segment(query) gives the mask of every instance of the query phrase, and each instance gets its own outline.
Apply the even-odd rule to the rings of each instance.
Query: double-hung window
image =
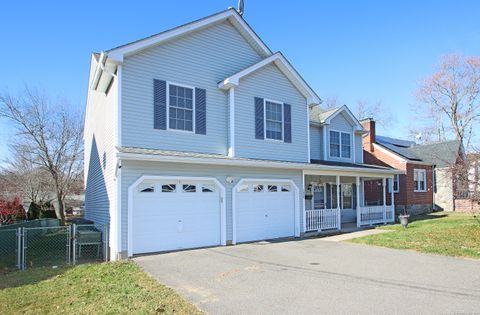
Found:
[[[193,93],[193,88],[169,84],[169,101],[168,105],[169,123],[169,129],[188,131],[193,131],[194,100]]]
[[[265,101],[265,131],[266,139],[281,140],[283,139],[283,104],[266,100]]]
[[[351,142],[351,135],[352,134],[338,131],[330,130],[330,157],[344,158],[348,159],[351,158],[351,151],[352,147]]]
[[[391,192],[393,186],[393,191],[394,193],[398,193],[399,191],[399,176],[397,173],[393,178],[393,184],[391,179],[390,181],[389,179],[389,192]]]
[[[415,183],[414,190],[416,192],[425,192],[426,190],[426,170],[424,169],[414,169],[414,185]]]

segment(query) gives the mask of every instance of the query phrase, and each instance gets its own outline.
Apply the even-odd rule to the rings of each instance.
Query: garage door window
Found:
[[[207,193],[211,192],[215,192],[215,187],[217,187],[213,184],[203,184],[202,187],[202,192]]]
[[[139,192],[144,193],[151,193],[155,192],[155,186],[152,184],[143,184],[139,186]]]
[[[189,193],[196,192],[196,185],[186,184],[184,184],[183,187],[183,192]]]
[[[253,186],[253,192],[263,192],[264,188],[264,186],[263,185],[255,184]]]
[[[249,188],[248,184],[242,184],[237,188],[237,192],[241,193],[245,193],[248,192]]]
[[[162,186],[162,192],[167,193],[175,192],[176,190],[176,184],[165,184],[163,185]]]
[[[285,184],[281,186],[281,192],[290,192],[291,190],[291,185],[287,184]]]
[[[278,189],[277,185],[269,185],[267,186],[268,188],[268,192],[277,192],[278,190]]]

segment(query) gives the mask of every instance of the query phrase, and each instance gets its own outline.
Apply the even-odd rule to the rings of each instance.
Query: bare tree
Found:
[[[66,102],[52,103],[44,94],[26,87],[22,95],[15,97],[8,93],[0,94],[0,116],[11,121],[17,132],[17,135],[10,145],[18,158],[41,168],[50,175],[55,196],[57,216],[65,223],[65,199],[73,186],[77,183],[77,179],[81,176],[83,151],[82,141],[83,129],[83,119],[79,113],[71,110]]]
[[[423,116],[428,119],[430,124],[426,127],[437,132],[438,139],[443,140],[452,136],[463,143],[468,150],[470,147],[474,129],[473,127],[480,117],[480,58],[476,57],[466,57],[456,54],[443,57],[434,74],[433,74],[422,81],[418,90],[417,94],[419,101],[427,105],[423,111]]]
[[[16,196],[20,197],[25,201],[32,202],[41,205],[47,202],[51,202],[54,198],[55,194],[50,174],[45,169],[29,163],[29,161],[17,158],[17,161],[9,162],[9,167],[4,169],[1,177],[3,194],[6,196]]]

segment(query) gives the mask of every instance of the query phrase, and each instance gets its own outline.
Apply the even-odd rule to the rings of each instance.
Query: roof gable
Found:
[[[218,87],[222,89],[228,89],[232,87],[240,85],[240,79],[270,64],[275,64],[278,68],[307,100],[308,105],[315,105],[320,104],[321,100],[306,82],[280,52],[276,52],[276,53],[248,67],[247,68],[232,75],[219,82]]]
[[[345,119],[349,120],[353,127],[358,131],[362,131],[364,130],[361,124],[346,105],[337,108],[333,108],[325,111],[321,111],[320,109],[316,109],[314,108],[311,112],[311,118],[310,116],[311,121],[316,122],[322,124],[331,124],[332,119],[333,119],[339,115],[344,115]]]
[[[124,56],[130,55],[142,50],[186,34],[195,31],[220,23],[228,20],[257,51],[261,56],[266,57],[272,54],[271,50],[266,45],[247,23],[238,13],[235,9],[229,9],[198,20],[182,25],[146,38],[139,40],[108,50],[107,52],[109,59],[115,60],[119,62],[123,61]]]

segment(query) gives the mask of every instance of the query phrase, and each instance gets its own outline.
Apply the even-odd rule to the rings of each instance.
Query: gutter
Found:
[[[320,171],[339,171],[343,172],[354,171],[364,173],[397,174],[404,174],[404,172],[396,169],[375,169],[355,167],[345,167],[315,164],[296,162],[282,162],[272,161],[231,159],[231,158],[220,159],[196,157],[185,157],[162,155],[118,152],[117,156],[119,160],[142,161],[155,161],[160,162],[183,163],[200,164],[222,166],[245,166],[252,167],[275,168]]]

